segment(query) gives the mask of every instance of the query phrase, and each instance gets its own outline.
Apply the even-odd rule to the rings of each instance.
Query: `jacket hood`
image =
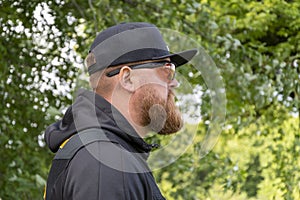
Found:
[[[49,126],[45,131],[45,141],[49,148],[53,152],[57,152],[61,144],[67,139],[78,132],[91,128],[99,128],[103,130],[108,133],[107,137],[119,137],[127,143],[131,144],[137,152],[146,153],[150,152],[154,145],[148,144],[140,137],[129,123],[121,113],[113,106],[102,97],[93,92],[84,89],[80,89],[78,92],[77,97],[75,101],[67,110],[65,114],[62,119],[55,123]]]

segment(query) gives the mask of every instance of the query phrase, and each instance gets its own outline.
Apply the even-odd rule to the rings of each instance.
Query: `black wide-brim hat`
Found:
[[[175,64],[176,67],[183,65],[190,61],[197,53],[197,48],[176,53],[170,53],[168,47],[164,41],[162,36],[158,28],[151,24],[143,22],[132,22],[130,23],[122,23],[111,27],[99,33],[91,46],[89,53],[93,54],[95,61],[92,65],[88,66],[87,65],[89,74],[92,74],[100,70],[110,67],[130,63],[153,60],[157,60],[166,58],[170,58],[171,62]]]

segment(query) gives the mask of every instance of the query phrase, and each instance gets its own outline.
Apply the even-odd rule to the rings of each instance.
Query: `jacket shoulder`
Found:
[[[63,193],[64,199],[83,199],[85,198],[94,200],[103,199],[134,199],[152,199],[152,181],[148,182],[152,177],[149,176],[149,169],[147,163],[139,154],[131,152],[127,150],[115,140],[99,138],[95,140],[89,138],[88,143],[83,139],[84,146],[77,151],[70,161],[67,169],[65,183]],[[68,142],[64,148],[72,145]],[[82,137],[76,139],[82,140]],[[96,130],[95,129],[93,134],[94,136]]]
[[[106,199],[125,199],[126,193],[126,186],[123,172],[115,169],[109,166],[109,163],[105,163],[101,155],[98,155],[107,152],[107,150],[113,144],[109,142],[98,141],[90,144],[79,150],[70,163],[67,170],[68,170],[64,190],[64,195],[65,199],[84,199],[84,198],[93,200]],[[121,159],[120,155],[114,154],[115,158],[111,159],[117,164],[122,165]]]

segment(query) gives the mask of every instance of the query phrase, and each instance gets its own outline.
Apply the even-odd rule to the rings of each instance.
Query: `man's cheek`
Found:
[[[160,87],[157,87],[156,91],[159,96],[162,100],[166,102],[169,98],[169,93],[168,88],[163,86],[158,86]]]

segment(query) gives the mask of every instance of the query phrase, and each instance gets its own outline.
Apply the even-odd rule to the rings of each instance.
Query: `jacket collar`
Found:
[[[99,95],[93,92],[82,89],[78,91],[78,96],[86,97],[86,99],[94,104],[96,114],[100,127],[119,137],[120,137],[130,144],[136,149],[140,152],[144,152],[149,153],[155,146],[155,144],[149,144],[144,141],[137,133],[134,128],[133,128],[125,117],[111,104]]]
[[[100,128],[108,133],[108,137],[117,138],[121,145],[127,146],[129,151],[135,151],[140,153],[144,153],[147,158],[150,151],[155,147],[158,147],[154,144],[148,144],[138,135],[134,129],[120,112],[112,105],[102,97],[94,92],[79,88],[75,102],[67,110],[62,120],[58,121],[47,128],[45,132],[45,140],[51,151],[56,152],[61,144],[68,138],[77,132],[91,128]]]

